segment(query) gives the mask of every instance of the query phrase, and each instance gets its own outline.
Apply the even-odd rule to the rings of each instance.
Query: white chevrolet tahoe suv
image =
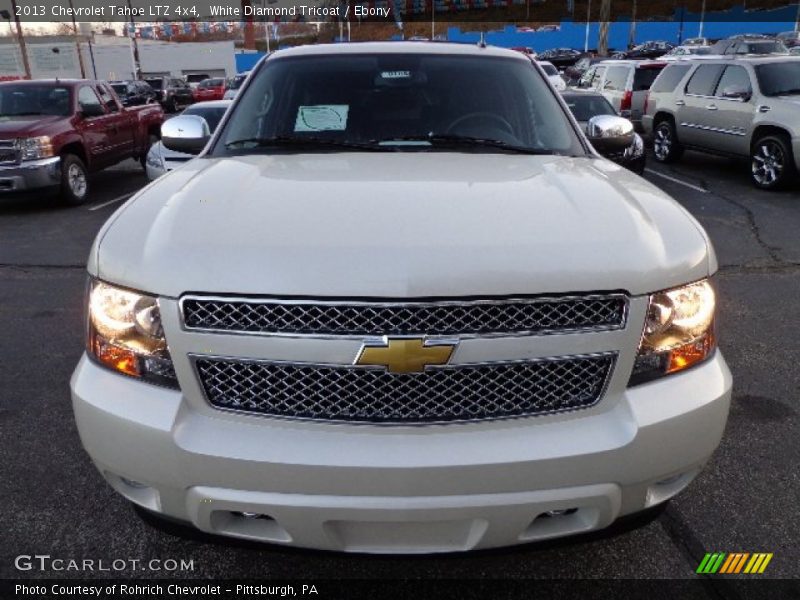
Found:
[[[643,179],[603,158],[593,149],[540,69],[529,57],[514,51],[440,43],[368,43],[302,47],[275,53],[258,65],[212,137],[199,116],[176,117],[163,126],[164,145],[200,155],[148,186],[117,211],[98,234],[88,264],[87,349],[71,381],[74,411],[83,445],[108,484],[144,510],[217,534],[296,546],[358,552],[443,552],[502,546],[603,529],[619,517],[662,504],[693,481],[720,442],[729,410],[731,377],[715,340],[715,256],[705,232],[681,206]],[[590,121],[588,133],[596,149],[629,145],[631,124],[612,115]]]

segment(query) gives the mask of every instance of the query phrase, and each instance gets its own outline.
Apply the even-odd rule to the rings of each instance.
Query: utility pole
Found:
[[[75,20],[74,13],[73,1],[69,0],[69,5],[72,15],[73,34],[74,34],[80,69],[81,74],[81,78],[86,79],[86,74],[85,67],[81,50],[80,41],[78,36],[78,32],[77,25]]]
[[[637,0],[633,0],[632,9],[631,23],[629,35],[629,39],[628,46],[631,47],[635,46],[636,30],[636,18],[637,4]]]
[[[587,12],[585,33],[585,37],[584,52],[588,52],[589,39],[591,18],[591,0],[588,0],[587,8]]]
[[[30,65],[28,60],[27,51],[19,17],[17,11],[17,7],[16,0],[11,0],[12,7],[12,11],[14,15],[17,31],[17,35],[22,57],[26,78],[30,80],[32,78],[31,73]]]
[[[134,78],[138,80],[141,78],[141,68],[138,44],[136,38],[136,32],[133,14],[133,9],[131,4],[131,0],[127,0],[127,3],[130,10],[130,29],[129,33],[133,48],[134,70]]]
[[[241,0],[241,10],[243,15],[247,15],[244,18],[244,48],[248,50],[255,50],[255,38],[254,25],[252,13],[253,12],[247,9],[253,8],[250,0]]]
[[[600,23],[598,43],[598,54],[601,56],[606,56],[608,52],[608,36],[610,20],[610,8],[611,0],[601,0],[600,17]]]

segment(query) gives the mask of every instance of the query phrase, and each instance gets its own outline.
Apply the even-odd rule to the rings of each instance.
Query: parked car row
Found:
[[[124,106],[135,106],[157,102],[168,112],[176,112],[196,102],[222,100],[227,91],[238,89],[246,76],[246,72],[231,79],[219,78],[206,78],[195,85],[180,78],[165,76],[148,78],[144,80],[112,81],[110,83]]]

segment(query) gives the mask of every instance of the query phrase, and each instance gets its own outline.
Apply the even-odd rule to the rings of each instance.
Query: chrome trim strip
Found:
[[[746,131],[740,128],[732,129],[727,129],[708,126],[685,122],[681,122],[680,125],[684,127],[720,133],[738,136],[743,137],[747,135]]]
[[[278,298],[261,298],[257,297],[186,295],[180,297],[178,301],[180,326],[182,331],[235,336],[239,335],[295,339],[348,340],[360,340],[381,335],[347,334],[327,334],[275,332],[256,332],[190,327],[185,324],[184,302],[189,300],[264,304],[346,306],[368,306],[395,307],[418,306],[466,306],[486,304],[497,305],[519,303],[526,304],[579,300],[622,299],[623,307],[620,324],[616,325],[506,332],[469,334],[428,334],[429,338],[442,337],[464,339],[489,339],[600,332],[623,330],[627,325],[630,306],[630,297],[623,293],[600,294],[594,293],[583,295],[527,297],[517,297],[497,299],[424,301],[358,301],[336,300],[290,300]],[[408,337],[419,337],[423,334],[412,334]]]
[[[187,353],[196,380],[206,403],[211,409],[222,412],[287,422],[292,422],[355,426],[392,427],[417,427],[451,425],[472,425],[522,419],[529,419],[585,410],[596,406],[604,399],[617,365],[618,351],[606,351],[583,354],[500,361],[489,361],[452,365],[426,366],[426,370],[431,369],[447,369],[478,368],[484,366],[498,366],[572,360],[599,358],[610,358],[611,362],[607,374],[595,401],[584,406],[537,413],[490,418],[465,420],[388,422],[354,421],[338,419],[319,419],[304,417],[290,417],[214,406],[208,398],[196,364],[198,360],[213,360],[254,364],[306,367],[335,368],[361,370],[385,370],[381,367],[288,361],[207,355]]]

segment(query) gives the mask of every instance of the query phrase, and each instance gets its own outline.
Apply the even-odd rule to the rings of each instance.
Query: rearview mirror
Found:
[[[632,144],[634,139],[634,126],[628,119],[611,115],[597,115],[590,119],[587,126],[587,137],[597,152],[604,156],[620,152]]]
[[[196,115],[183,115],[165,121],[161,127],[161,141],[166,148],[175,151],[195,155],[200,153],[205,147],[211,136],[209,125],[205,119]]]

